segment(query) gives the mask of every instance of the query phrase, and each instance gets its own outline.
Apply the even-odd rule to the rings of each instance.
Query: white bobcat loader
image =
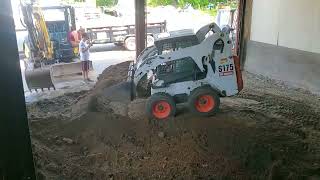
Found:
[[[227,26],[221,30],[214,22],[201,28],[196,34],[189,30],[175,31],[163,34],[159,34],[155,39],[155,45],[144,50],[138,58],[135,64],[131,64],[129,72],[129,80],[132,84],[132,93],[133,97],[140,96],[145,96],[149,97],[146,107],[148,116],[160,120],[167,119],[175,115],[176,109],[176,104],[187,102],[190,111],[201,116],[209,116],[214,114],[218,111],[220,103],[220,97],[232,96],[237,94],[243,89],[243,84],[239,59],[232,54],[232,43],[229,37],[231,29]]]

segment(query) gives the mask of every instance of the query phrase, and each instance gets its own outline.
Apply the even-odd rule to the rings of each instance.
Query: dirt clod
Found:
[[[158,137],[163,138],[165,137],[165,133],[163,132],[159,132],[158,135]]]
[[[72,139],[68,138],[62,138],[62,141],[68,144],[73,144],[74,142]]]

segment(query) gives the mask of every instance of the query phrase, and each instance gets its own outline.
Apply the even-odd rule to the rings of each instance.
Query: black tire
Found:
[[[121,42],[115,42],[114,45],[119,46],[123,46],[125,45]]]
[[[209,116],[213,115],[219,111],[220,101],[220,97],[212,88],[208,87],[202,87],[195,89],[190,95],[188,99],[188,106],[190,110],[190,112],[196,115],[201,116]]]
[[[171,117],[174,117],[176,113],[176,104],[172,96],[169,95],[164,93],[156,93],[149,98],[146,104],[146,111],[149,118],[153,119],[162,120],[166,120]],[[157,109],[159,108],[165,108],[163,109]]]
[[[130,51],[132,51],[136,50],[135,37],[129,37],[125,39],[125,43],[124,44],[126,49]]]

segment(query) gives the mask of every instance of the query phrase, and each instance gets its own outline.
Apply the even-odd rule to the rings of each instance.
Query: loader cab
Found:
[[[154,46],[147,48],[142,52],[141,53],[137,63],[138,67],[147,59],[153,56],[161,55],[174,51],[199,44],[198,37],[194,34],[193,30],[178,30],[180,31],[175,31],[167,32],[156,34],[154,36]]]
[[[198,39],[196,35],[193,31],[188,29],[189,30],[184,30],[174,31],[166,33],[161,33],[155,36],[155,45],[158,51],[158,53],[159,55],[178,50],[184,48],[192,46],[199,44],[199,43]]]
[[[155,73],[156,74],[156,78],[163,81],[163,85],[166,86],[170,84],[179,82],[197,80],[205,78],[206,72],[202,73],[199,68],[191,57],[182,57],[182,58],[167,62],[163,64],[158,66]],[[197,45],[199,44],[198,38],[192,30],[182,30],[178,31],[171,32],[166,34],[158,35],[155,41],[155,45],[159,56],[175,51],[179,51],[181,49]],[[152,88],[157,88],[156,86]]]

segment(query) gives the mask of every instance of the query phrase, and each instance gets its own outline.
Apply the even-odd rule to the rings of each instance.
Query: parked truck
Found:
[[[124,46],[126,49],[131,50],[135,50],[136,47],[135,42],[135,25],[124,25],[122,26],[113,26],[97,27],[93,27],[87,28],[87,32],[88,32],[93,43],[113,43],[117,45]],[[162,21],[164,22],[152,23],[147,23],[147,32],[146,30],[147,36],[146,43],[148,47],[152,46],[154,43],[154,34],[156,34],[166,32],[166,21]]]

